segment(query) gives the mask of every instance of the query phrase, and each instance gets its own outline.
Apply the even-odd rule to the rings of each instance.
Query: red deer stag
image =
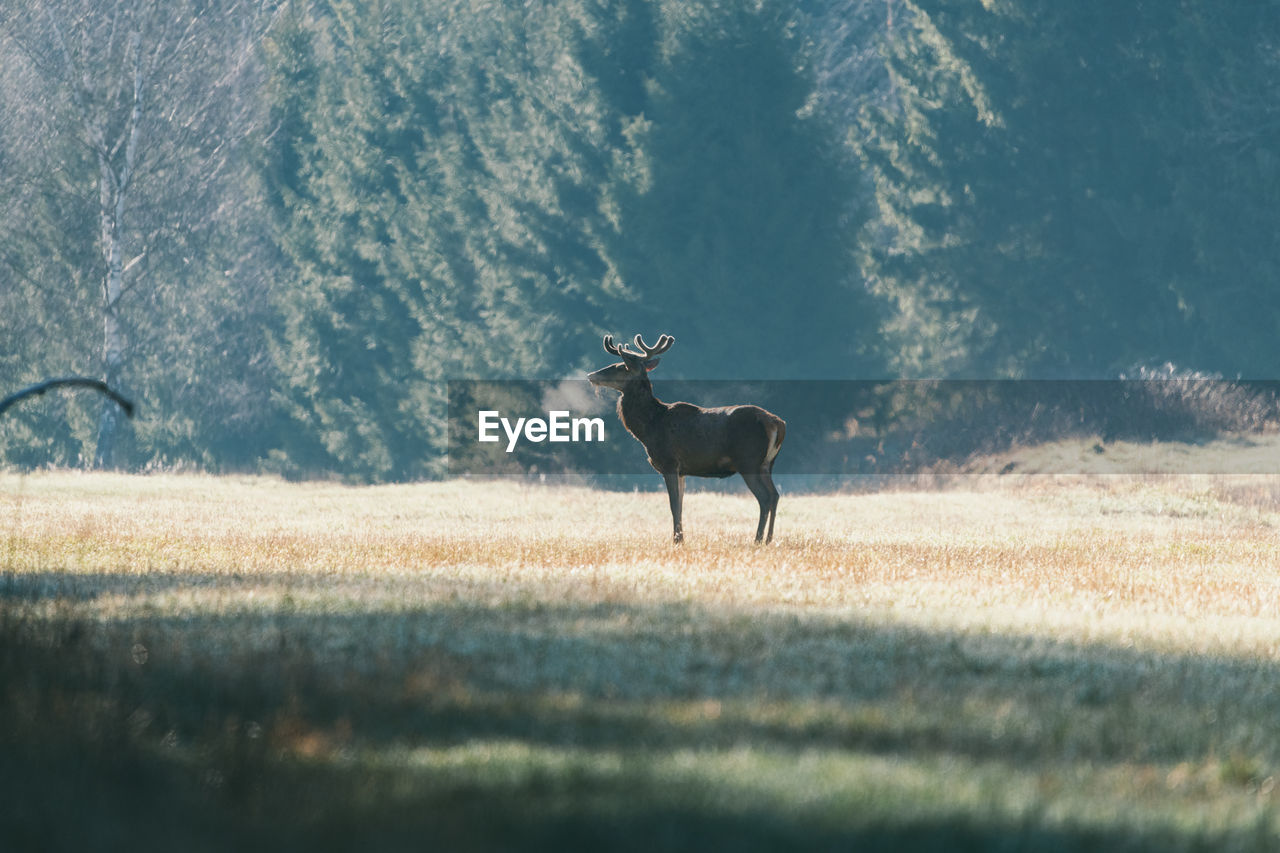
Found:
[[[754,404],[706,408],[684,402],[664,403],[654,397],[648,373],[675,341],[671,335],[661,335],[655,347],[646,346],[639,334],[633,339],[639,353],[613,343],[612,335],[604,336],[604,350],[623,360],[587,375],[593,386],[612,388],[621,392],[617,408],[622,424],[645,448],[650,463],[664,478],[668,491],[676,544],[683,540],[681,517],[685,475],[724,478],[739,472],[761,506],[755,542],[771,542],[779,493],[771,478],[772,466],[785,436],[785,421]]]

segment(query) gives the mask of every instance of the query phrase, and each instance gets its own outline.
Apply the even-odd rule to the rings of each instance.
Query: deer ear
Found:
[[[643,365],[646,371],[652,371],[659,363],[660,359],[655,357],[650,359],[643,363]]]

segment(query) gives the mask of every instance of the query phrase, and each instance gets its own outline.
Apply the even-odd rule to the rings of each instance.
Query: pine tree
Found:
[[[867,268],[895,307],[894,328],[899,369],[907,373],[991,376],[1114,376],[1137,363],[1173,361],[1193,367],[1252,374],[1280,366],[1266,340],[1278,320],[1271,288],[1272,254],[1257,228],[1277,177],[1264,159],[1223,144],[1226,125],[1251,126],[1242,109],[1222,109],[1226,91],[1233,107],[1262,109],[1275,74],[1266,73],[1277,18],[1251,3],[1229,12],[1204,2],[1119,4],[1096,0],[1066,4],[1039,0],[950,3],[924,0],[907,4],[891,57],[896,98],[882,108],[866,110],[857,139],[866,167],[875,175],[880,214],[868,236]],[[1238,334],[1241,321],[1254,330],[1252,337]]]
[[[472,10],[468,3],[333,2],[296,22],[278,44],[274,95],[287,139],[280,142],[274,179],[282,251],[296,270],[296,285],[280,296],[285,320],[276,359],[288,376],[291,409],[302,428],[285,452],[296,466],[339,470],[360,478],[401,479],[440,473],[445,442],[445,381],[450,378],[520,378],[568,372],[580,358],[578,335],[607,286],[611,268],[600,252],[596,211],[604,165],[599,150],[603,129],[577,64],[563,52],[570,21],[560,9],[535,7]]]
[[[814,107],[815,81],[789,7],[778,2],[749,6],[710,3],[664,5],[661,58],[653,70],[642,112],[631,119],[626,135],[633,152],[620,190],[618,239],[613,249],[623,279],[636,294],[635,326],[650,333],[668,332],[680,340],[681,360],[692,374],[709,377],[842,377],[877,374],[877,311],[856,269],[852,237],[865,214],[859,186],[836,128]]]

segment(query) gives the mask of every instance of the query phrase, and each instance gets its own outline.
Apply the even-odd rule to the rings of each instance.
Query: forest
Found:
[[[140,405],[133,420],[88,394],[50,394],[7,411],[0,432],[0,466],[271,473],[380,483],[443,475],[450,380],[574,379],[608,362],[600,337],[673,334],[679,343],[660,368],[669,380],[1101,380],[1153,369],[1249,380],[1280,379],[1280,247],[1274,238],[1280,191],[1280,9],[1265,3],[964,0],[20,0],[0,7],[0,395],[48,377],[78,375],[104,380]]]

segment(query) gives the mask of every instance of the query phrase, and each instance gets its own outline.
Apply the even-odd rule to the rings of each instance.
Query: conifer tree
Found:
[[[284,322],[276,359],[288,377],[289,399],[302,431],[286,452],[300,466],[332,467],[363,478],[402,479],[441,472],[445,440],[445,381],[450,378],[516,378],[563,375],[582,357],[577,332],[590,325],[590,305],[599,303],[610,272],[593,233],[602,166],[598,119],[580,68],[563,51],[567,20],[557,8],[494,9],[479,15],[465,3],[335,1],[298,20],[281,40],[274,89],[286,138],[277,142],[277,163],[293,164],[274,175],[282,252],[297,271],[295,285],[281,303]]]
[[[877,186],[879,215],[867,237],[866,266],[881,293],[894,304],[893,344],[901,372],[938,375],[1112,377],[1139,363],[1168,361],[1231,374],[1270,375],[1280,364],[1270,346],[1256,346],[1279,321],[1273,287],[1274,254],[1261,234],[1263,198],[1275,191],[1276,169],[1257,155],[1271,84],[1277,16],[1252,3],[1226,10],[1207,2],[1119,4],[1098,0],[1068,3],[1031,0],[956,3],[922,0],[905,3],[891,54],[895,97],[883,107],[867,109],[855,139]],[[1227,141],[1247,127],[1245,145]]]
[[[664,6],[661,60],[654,66],[642,112],[632,118],[626,132],[633,151],[626,182],[619,187],[619,235],[614,251],[622,276],[636,294],[637,327],[674,333],[691,374],[708,377],[839,377],[878,375],[877,311],[856,268],[852,237],[867,208],[839,132],[815,106],[815,83],[807,46],[798,36],[789,5],[767,2],[753,6],[707,2]]]

